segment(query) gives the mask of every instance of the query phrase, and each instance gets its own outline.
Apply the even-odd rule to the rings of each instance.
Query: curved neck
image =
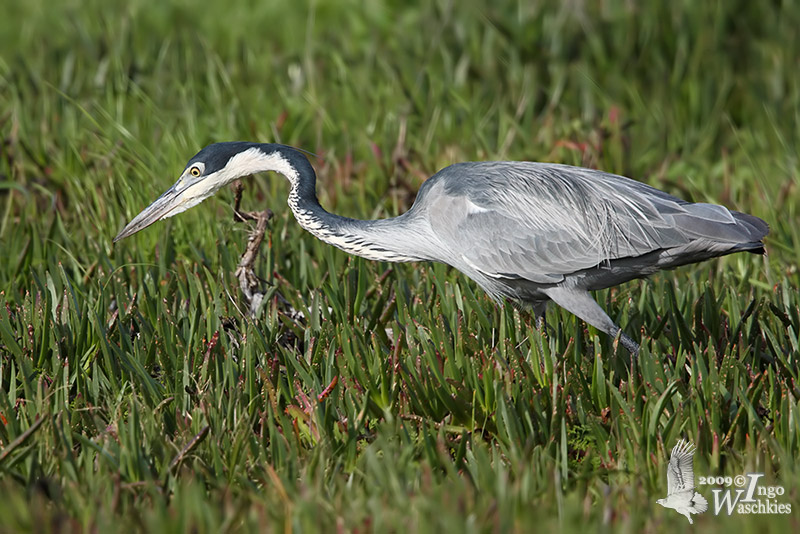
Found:
[[[290,183],[288,204],[299,224],[319,239],[346,252],[373,260],[396,262],[423,261],[434,259],[425,244],[431,244],[435,239],[426,220],[416,216],[410,211],[395,218],[376,220],[356,220],[329,213],[320,204],[316,195],[316,173],[304,154],[289,146],[274,144],[264,144],[259,147],[264,155],[263,166],[259,171],[274,171],[284,175]]]

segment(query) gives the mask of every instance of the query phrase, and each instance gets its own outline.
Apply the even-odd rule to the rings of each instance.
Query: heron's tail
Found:
[[[739,212],[731,211],[731,213],[737,221],[737,229],[741,231],[748,239],[737,246],[737,251],[744,251],[757,254],[764,254],[765,250],[762,240],[769,232],[769,227],[767,223],[759,218],[749,214]]]
[[[694,496],[692,500],[693,510],[694,508],[695,513],[705,513],[708,509],[708,502],[705,497],[700,494],[695,492]]]
[[[688,213],[675,217],[684,233],[691,237],[691,241],[685,245],[668,249],[660,260],[659,268],[671,268],[712,258],[739,252],[748,252],[762,255],[765,251],[762,239],[769,233],[769,225],[760,218],[744,213],[728,210],[722,206],[697,203],[684,206]]]
[[[769,227],[767,223],[758,217],[748,214],[730,210],[718,205],[701,203],[683,205],[686,213],[675,217],[682,230],[697,240],[713,244],[721,248],[726,248],[732,252],[747,251],[756,253],[763,250],[762,240],[769,232]]]

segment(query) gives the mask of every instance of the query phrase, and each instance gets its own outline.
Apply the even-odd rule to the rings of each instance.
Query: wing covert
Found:
[[[720,234],[721,228],[736,237],[736,220],[725,207],[706,204],[691,204],[634,180],[597,171],[560,165],[519,162],[486,162],[453,165],[439,172],[438,191],[428,207],[432,230],[472,267],[493,278],[523,278],[539,283],[558,283],[566,275],[620,258],[640,256],[656,250],[684,245],[706,234]]]

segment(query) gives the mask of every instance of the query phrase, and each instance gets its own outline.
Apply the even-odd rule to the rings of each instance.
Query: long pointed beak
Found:
[[[162,219],[183,211],[183,209],[175,210],[183,205],[181,192],[177,191],[175,185],[163,194],[149,206],[132,219],[119,233],[113,240],[113,243],[130,236],[135,233]]]

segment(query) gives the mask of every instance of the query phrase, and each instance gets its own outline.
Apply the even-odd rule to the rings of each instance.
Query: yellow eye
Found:
[[[192,167],[190,170],[190,174],[195,177],[197,177],[201,175],[201,172],[199,168],[197,167]]]

